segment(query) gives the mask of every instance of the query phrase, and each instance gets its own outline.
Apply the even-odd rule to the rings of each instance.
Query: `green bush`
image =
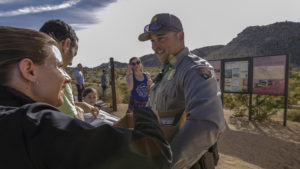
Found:
[[[229,108],[229,109],[234,111],[234,113],[233,115],[237,117],[241,117],[245,116],[248,111],[248,95],[246,94],[224,94],[224,107]]]
[[[254,103],[252,107],[253,118],[259,121],[262,121],[270,119],[272,115],[274,115],[278,112],[279,108],[280,107],[281,107],[283,103],[282,104],[281,99],[276,98],[276,96],[260,95],[256,95],[254,98]]]
[[[281,99],[276,96],[260,95],[253,95],[253,97],[252,106],[249,105],[249,95],[247,94],[225,94],[224,97],[224,107],[229,108],[231,111],[232,109],[234,113],[233,115],[237,117],[242,117],[248,115],[249,113],[250,107],[252,111],[252,115],[253,119],[260,121],[268,120],[273,115],[277,113],[280,107],[282,107]]]

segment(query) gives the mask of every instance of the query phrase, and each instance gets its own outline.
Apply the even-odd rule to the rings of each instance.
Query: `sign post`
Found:
[[[110,58],[110,62],[111,72],[110,71],[111,75],[111,77],[110,81],[111,79],[112,93],[112,97],[113,111],[117,111],[116,96],[115,80],[115,76],[114,63],[114,59],[112,58]]]
[[[288,91],[289,75],[289,65],[290,59],[289,55],[286,56],[285,75],[285,96],[284,103],[285,101],[284,105],[285,103],[284,108],[284,117],[283,126],[286,126],[287,121],[287,117],[288,101]]]

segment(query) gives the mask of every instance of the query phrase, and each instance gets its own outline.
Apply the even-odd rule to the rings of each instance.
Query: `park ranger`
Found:
[[[184,43],[184,34],[182,25],[180,21],[176,16],[166,13],[162,13],[154,16],[149,24],[145,26],[144,33],[140,34],[138,38],[141,41],[151,40],[152,47],[160,62],[164,64],[164,68],[160,74],[158,74],[154,80],[155,84],[151,86],[150,93],[150,99],[148,105],[159,115],[160,121],[163,127],[168,127],[177,128],[176,134],[172,137],[171,146],[173,154],[173,160],[172,169],[198,169],[196,168],[209,169],[214,168],[218,161],[217,142],[226,127],[224,117],[220,96],[220,92],[215,77],[213,67],[205,60],[191,53]],[[179,123],[183,117],[187,119],[179,129]]]

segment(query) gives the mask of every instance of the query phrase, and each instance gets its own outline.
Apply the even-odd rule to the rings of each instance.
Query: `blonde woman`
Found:
[[[132,113],[134,109],[134,108],[143,107],[145,106],[149,98],[149,88],[152,84],[152,81],[150,77],[150,74],[148,73],[143,72],[143,66],[140,59],[137,57],[133,57],[129,59],[128,73],[126,77],[127,85],[127,86],[130,93],[130,99],[128,108],[127,113]]]

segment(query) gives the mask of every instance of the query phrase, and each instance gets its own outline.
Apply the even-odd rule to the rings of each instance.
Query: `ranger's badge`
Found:
[[[174,69],[172,69],[167,79],[169,80],[173,80],[176,70]]]
[[[212,73],[210,69],[207,67],[199,67],[197,70],[197,71],[200,76],[206,80],[212,77]]]

